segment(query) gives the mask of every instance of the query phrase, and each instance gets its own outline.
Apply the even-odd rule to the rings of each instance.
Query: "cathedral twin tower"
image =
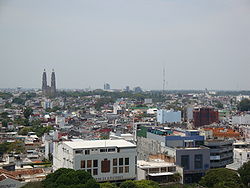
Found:
[[[54,69],[52,70],[51,79],[51,86],[48,86],[47,83],[47,78],[45,68],[42,76],[42,91],[43,95],[53,97],[57,96],[56,95],[56,81]]]

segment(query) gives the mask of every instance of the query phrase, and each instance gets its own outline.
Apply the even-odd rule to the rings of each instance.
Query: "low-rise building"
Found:
[[[136,177],[136,171],[137,157],[136,146],[130,142],[123,140],[93,140],[89,141],[77,139],[77,140],[68,141],[62,142],[54,142],[53,163],[53,170],[56,170],[60,168],[69,168],[77,170],[81,169],[86,171],[90,173],[98,182],[111,181],[120,181],[129,179],[134,180]]]

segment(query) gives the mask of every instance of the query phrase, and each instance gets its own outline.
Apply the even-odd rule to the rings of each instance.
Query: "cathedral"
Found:
[[[51,86],[48,86],[47,83],[47,78],[45,68],[42,76],[42,91],[43,95],[50,97],[55,97],[56,95],[56,81],[54,69],[52,70],[51,79]]]

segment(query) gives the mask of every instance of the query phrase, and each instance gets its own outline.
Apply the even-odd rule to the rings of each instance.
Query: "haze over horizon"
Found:
[[[53,68],[55,69],[58,88],[103,88],[103,83],[109,83],[112,88],[120,88],[140,86],[144,89],[162,90],[163,66],[166,70],[166,89],[189,89],[202,90],[206,88],[210,90],[250,90],[249,78],[250,64],[250,0],[222,0],[218,1],[200,0],[181,1],[165,0],[109,0],[105,1],[91,0],[56,0],[52,1],[48,0],[39,1],[33,0],[0,0],[0,45],[1,55],[0,88],[13,88],[20,86],[27,88],[41,88],[43,68],[47,70],[48,83],[50,83],[50,75]]]

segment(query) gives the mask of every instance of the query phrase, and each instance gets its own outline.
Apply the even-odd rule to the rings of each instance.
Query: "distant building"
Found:
[[[145,98],[144,101],[145,104],[151,104],[152,103],[152,99],[150,98]]]
[[[157,113],[157,122],[162,123],[160,124],[165,123],[180,123],[181,121],[181,111],[167,110],[158,110]]]
[[[244,114],[246,115],[242,115],[232,116],[232,124],[235,125],[250,125],[250,114]]]
[[[219,116],[218,111],[213,109],[214,108],[206,107],[201,107],[203,108],[194,109],[193,113],[194,125],[196,127],[200,127],[205,125],[209,125],[213,123],[218,123],[219,121]]]
[[[57,96],[56,95],[56,79],[54,69],[52,70],[51,79],[51,86],[48,86],[47,83],[47,78],[45,68],[43,73],[42,80],[42,91],[43,95],[53,97]]]
[[[130,87],[128,86],[126,86],[125,89],[126,92],[129,92],[130,91]]]
[[[104,90],[110,90],[111,89],[110,84],[106,83],[104,85]]]
[[[98,182],[113,181],[133,180],[136,179],[136,173],[137,155],[136,146],[130,142],[123,140],[93,140],[89,141],[76,139],[75,141],[55,142],[54,150],[53,155],[53,170],[56,170],[60,168],[69,168],[77,170],[84,170],[90,173]]]
[[[138,86],[139,87],[135,87],[134,90],[135,93],[139,93],[143,92],[142,89]]]

